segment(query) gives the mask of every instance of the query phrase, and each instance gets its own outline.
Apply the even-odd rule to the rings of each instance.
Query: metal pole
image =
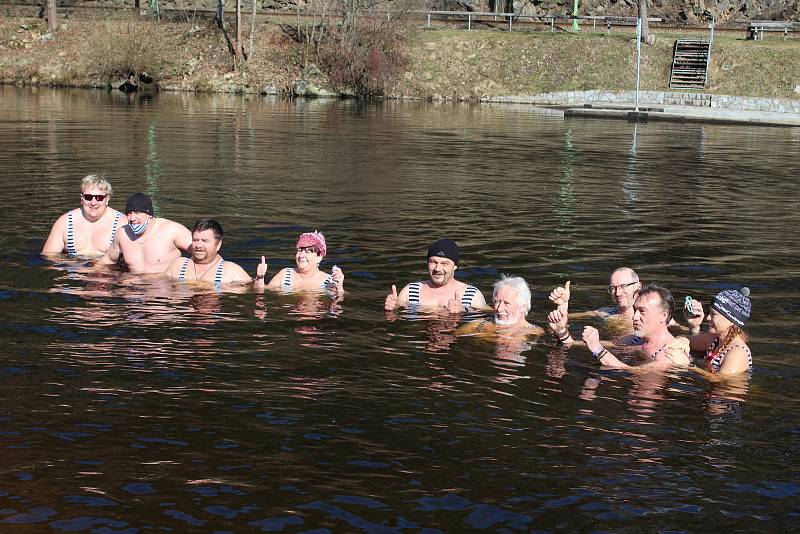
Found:
[[[578,16],[579,0],[574,0],[573,14],[573,18]],[[579,19],[575,18],[573,20],[572,27],[572,31],[578,32],[580,29],[578,24],[578,20]]]
[[[471,14],[468,14],[468,30],[471,30]]]
[[[512,17],[513,16],[509,15],[508,24],[508,28],[510,32],[512,29]]]
[[[640,80],[640,71],[641,49],[641,43],[642,21],[640,15],[637,19],[637,29],[636,33],[637,45],[637,50],[636,83],[635,106],[635,112],[639,112],[639,102]]]
[[[430,29],[431,27],[431,15],[432,14],[428,13],[427,20],[427,28]]]

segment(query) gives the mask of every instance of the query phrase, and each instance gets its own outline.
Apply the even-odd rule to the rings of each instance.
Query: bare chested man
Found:
[[[640,290],[634,302],[631,325],[635,333],[624,338],[620,344],[634,348],[639,361],[637,365],[633,366],[626,364],[609,351],[607,347],[615,347],[610,343],[600,341],[598,330],[591,326],[584,327],[582,338],[585,345],[602,366],[641,370],[663,370],[675,365],[688,366],[690,362],[689,355],[689,340],[684,337],[676,337],[668,329],[674,310],[674,300],[670,292],[661,286],[654,284],[649,284]],[[572,345],[573,341],[567,327],[567,317],[557,308],[548,317],[550,327],[556,334],[560,342],[567,346]]]
[[[537,336],[544,333],[544,329],[527,321],[527,316],[531,307],[531,294],[529,286],[523,278],[504,276],[494,284],[493,297],[494,320],[484,319],[476,320],[466,324],[456,330],[455,335],[495,335],[505,337],[525,337],[533,335]]]
[[[116,235],[127,222],[120,212],[108,206],[113,190],[111,185],[104,175],[93,174],[83,178],[81,182],[80,207],[63,214],[53,225],[41,252],[45,256],[53,256],[64,254],[75,257],[93,258],[102,256],[112,244]]]
[[[213,285],[215,290],[221,291],[224,286],[233,284],[242,285],[252,283],[252,278],[237,264],[223,259],[219,254],[223,237],[223,230],[220,224],[214,219],[201,219],[196,222],[192,231],[192,247],[191,258],[185,258],[181,257],[172,262],[165,272],[166,277],[175,280],[203,285]]]
[[[192,243],[192,235],[186,227],[176,222],[163,218],[154,218],[152,200],[143,193],[136,193],[127,200],[125,210],[128,222],[117,235],[113,244],[98,263],[107,265],[114,264],[122,257],[130,272],[139,274],[162,273],[184,252],[188,252]]]
[[[456,243],[449,239],[440,239],[431,245],[427,254],[427,260],[429,280],[410,283],[398,293],[395,285],[392,285],[392,292],[385,298],[385,310],[390,312],[400,308],[411,308],[427,311],[441,311],[447,313],[463,313],[472,309],[482,309],[487,307],[486,302],[481,292],[475,287],[456,280],[454,274],[460,259],[460,254]]]
[[[620,267],[611,274],[609,285],[607,289],[610,296],[615,305],[577,313],[569,313],[569,318],[599,317],[605,320],[610,330],[618,334],[627,334],[632,330],[633,306],[636,296],[642,285],[637,273],[629,267]],[[549,297],[552,302],[557,305],[560,310],[567,312],[571,293],[569,280],[563,287],[558,287],[553,290]]]

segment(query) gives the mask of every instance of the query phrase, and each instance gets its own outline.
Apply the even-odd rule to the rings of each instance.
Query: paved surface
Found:
[[[791,126],[800,127],[800,114],[762,111],[735,110],[705,107],[687,106],[652,106],[646,107],[640,106],[638,121],[706,122],[711,123],[746,124],[776,126]],[[627,106],[616,103],[594,103],[589,107],[574,107],[559,106],[564,112],[564,117],[584,117],[626,120],[638,120],[629,114],[634,110],[634,105]]]

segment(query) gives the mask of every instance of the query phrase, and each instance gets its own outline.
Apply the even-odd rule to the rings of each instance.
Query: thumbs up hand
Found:
[[[454,291],[454,294],[452,298],[448,300],[447,307],[449,313],[453,314],[464,313],[464,307],[461,303],[460,298],[457,291]]]
[[[255,279],[263,281],[265,277],[267,270],[268,266],[266,262],[265,256],[261,256],[261,263],[257,267],[256,275]]]
[[[391,285],[391,293],[386,297],[385,302],[385,311],[391,311],[397,309],[398,295],[397,290],[395,285]]]
[[[563,287],[560,286],[556,288],[550,293],[549,298],[552,302],[558,306],[561,306],[568,303],[570,298],[570,281],[566,281]]]

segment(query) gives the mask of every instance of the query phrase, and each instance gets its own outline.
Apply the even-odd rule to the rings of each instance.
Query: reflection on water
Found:
[[[163,95],[147,100],[110,93],[0,88],[0,170],[9,186],[0,206],[6,216],[2,244],[0,394],[6,410],[0,417],[0,525],[60,532],[211,531],[367,531],[696,530],[699,521],[709,530],[794,529],[800,480],[793,466],[798,453],[796,346],[798,214],[790,200],[798,195],[799,130],[684,124],[637,124],[567,120],[526,107],[387,102],[379,105],[230,96]],[[634,265],[644,278],[707,301],[723,288],[746,284],[753,290],[754,315],[747,326],[757,367],[750,382],[711,383],[685,370],[657,376],[600,370],[585,349],[561,350],[550,336],[522,341],[452,337],[458,318],[402,314],[387,321],[381,306],[391,284],[425,277],[425,251],[432,239],[449,236],[462,245],[458,277],[487,291],[502,272],[523,276],[533,286],[532,322],[544,324],[550,289],[570,278],[575,311],[606,306],[608,273],[620,265]],[[298,231],[321,228],[329,239],[328,261],[348,273],[346,299],[243,291],[223,294],[159,279],[87,271],[82,264],[44,262],[36,255],[52,221],[73,205],[80,176],[107,171],[115,188],[114,208],[136,190],[152,193],[162,215],[189,225],[200,216],[216,217],[226,229],[225,255],[252,273],[264,253],[274,271],[289,264]]]

